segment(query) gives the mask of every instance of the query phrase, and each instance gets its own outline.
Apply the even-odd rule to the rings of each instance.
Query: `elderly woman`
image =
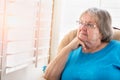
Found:
[[[68,45],[63,48],[52,62],[48,65],[44,75],[45,79],[50,80],[120,80],[120,42],[115,40],[111,40],[113,34],[111,24],[111,17],[109,13],[105,10],[95,8],[91,8],[87,10],[81,15],[81,16],[78,22],[79,24],[79,26],[76,38],[73,39]]]

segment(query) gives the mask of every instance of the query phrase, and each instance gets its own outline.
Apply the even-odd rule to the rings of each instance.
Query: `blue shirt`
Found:
[[[94,53],[86,53],[82,52],[82,48],[80,47],[72,51],[71,52],[69,56],[64,69],[61,75],[61,80],[120,80],[120,42],[115,40],[111,40],[109,44],[101,50],[98,51]]]

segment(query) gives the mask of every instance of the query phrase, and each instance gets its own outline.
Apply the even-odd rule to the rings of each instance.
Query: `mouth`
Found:
[[[80,34],[87,36],[87,32],[82,30],[81,29]]]
[[[84,36],[88,36],[86,32],[80,32],[80,35]]]
[[[87,36],[87,34],[85,33],[79,33],[85,36]]]

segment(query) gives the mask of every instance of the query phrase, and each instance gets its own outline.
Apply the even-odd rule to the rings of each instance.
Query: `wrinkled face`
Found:
[[[82,40],[84,42],[93,43],[97,41],[101,41],[101,32],[100,34],[99,29],[97,25],[94,17],[87,13],[85,14],[80,18],[79,23],[79,27],[77,35],[81,41]]]

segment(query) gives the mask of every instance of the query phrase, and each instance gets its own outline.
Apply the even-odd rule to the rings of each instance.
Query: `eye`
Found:
[[[94,27],[94,25],[89,23],[85,25],[87,25],[87,27],[92,27],[90,28]]]

